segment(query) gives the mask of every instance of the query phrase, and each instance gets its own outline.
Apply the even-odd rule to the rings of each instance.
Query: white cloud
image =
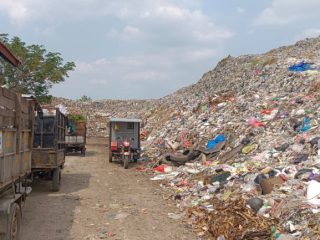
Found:
[[[305,1],[297,0],[273,0],[271,6],[267,8],[261,13],[256,22],[257,25],[286,25],[300,20],[309,19],[313,17],[318,17],[320,14],[320,0],[303,0]]]
[[[180,19],[184,19],[189,13],[186,9],[184,9],[174,6],[159,6],[156,10],[155,12],[158,16],[165,17]]]
[[[72,91],[72,96],[68,93],[68,97],[80,96],[84,94],[103,99],[105,94],[112,89],[111,94],[116,94],[120,97],[124,97],[132,93],[132,89],[140,89],[132,94],[136,97],[160,97],[188,84],[193,83],[206,71],[210,69],[217,57],[221,55],[221,50],[227,40],[234,36],[233,31],[226,27],[216,24],[213,19],[201,10],[200,0],[69,0],[16,0],[17,4],[12,4],[10,0],[0,0],[0,12],[4,13],[16,24],[24,24],[25,28],[36,25],[39,29],[37,33],[45,35],[57,35],[67,31],[69,26],[76,26],[71,37],[76,39],[78,33],[83,38],[83,32],[77,33],[80,24],[84,22],[95,23],[94,27],[90,30],[97,31],[96,35],[91,35],[107,44],[101,44],[101,51],[97,54],[89,57],[97,57],[92,61],[86,61],[86,56],[82,56],[81,61],[76,62],[77,67],[66,83],[54,87],[53,93],[59,96],[68,89],[74,89],[75,85],[79,91]],[[16,15],[13,7],[20,6],[20,10]],[[111,96],[117,99],[116,95]],[[109,55],[104,57],[104,53]]]
[[[5,11],[11,20],[17,23],[25,19],[28,15],[28,9],[25,5],[23,1],[2,0],[1,0],[0,1],[0,11]]]
[[[296,36],[295,36],[294,40],[296,41],[301,40],[307,38],[317,37],[320,36],[320,28],[311,28],[304,30],[304,31]]]
[[[174,37],[178,36],[204,42],[224,40],[233,36],[233,32],[226,28],[214,24],[211,19],[196,7],[190,8],[187,6],[196,6],[197,0],[183,0],[180,4],[173,0],[107,0],[66,0],[62,1],[52,0],[0,0],[0,11],[5,12],[13,23],[24,24],[35,21],[47,22],[56,24],[59,22],[64,25],[69,21],[82,20],[90,18],[105,17],[115,17],[127,25],[122,29],[113,28],[105,34],[110,37],[117,37],[123,40],[130,39],[140,39],[149,35],[157,35],[157,31],[166,32],[167,36]]]
[[[170,4],[154,4],[156,5],[151,5],[146,9],[141,9],[139,17],[131,18],[128,20],[134,23],[145,35],[150,40],[164,39],[163,43],[173,42],[177,43],[186,44],[187,42],[201,44],[206,43],[213,44],[232,37],[234,33],[226,27],[216,25],[210,18],[201,11],[197,9],[192,10],[190,9]]]

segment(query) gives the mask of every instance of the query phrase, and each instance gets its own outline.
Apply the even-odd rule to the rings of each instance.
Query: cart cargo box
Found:
[[[73,119],[71,116],[68,120],[68,132],[65,138],[65,143],[66,153],[73,152],[81,152],[82,155],[86,155],[85,154],[86,147],[85,149],[86,141],[86,131],[87,133],[86,121]]]
[[[58,191],[60,187],[61,173],[60,172],[64,165],[65,161],[65,138],[67,122],[67,119],[64,114],[62,114],[58,108],[52,108],[45,107],[43,110],[43,118],[39,118],[36,124],[32,158],[32,172],[34,177],[43,177],[46,179],[51,179],[53,183],[52,187],[54,191]]]

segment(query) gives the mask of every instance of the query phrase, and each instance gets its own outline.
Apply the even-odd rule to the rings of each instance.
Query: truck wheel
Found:
[[[82,148],[81,151],[81,155],[84,156],[85,156],[86,149],[84,148]]]
[[[128,169],[129,161],[129,156],[125,156],[123,160],[123,165],[124,169]]]
[[[20,236],[21,218],[21,211],[19,205],[16,203],[14,203],[11,207],[10,215],[9,220],[9,226],[8,233],[7,231],[8,237],[5,239],[12,240],[20,240]]]
[[[58,167],[53,170],[52,185],[52,190],[55,192],[59,191],[60,189],[61,174],[60,167]]]

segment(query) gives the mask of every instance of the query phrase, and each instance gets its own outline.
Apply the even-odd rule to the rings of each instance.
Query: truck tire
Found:
[[[84,156],[85,156],[86,150],[84,147],[82,148],[81,149],[81,155]]]
[[[53,170],[52,179],[52,191],[56,192],[60,190],[61,173],[60,167],[58,167]]]
[[[3,239],[8,240],[21,240],[20,231],[21,233],[21,211],[19,206],[17,203],[13,203],[13,204],[11,207],[9,218],[8,230],[6,234]]]
[[[110,150],[109,155],[108,157],[109,159],[110,164],[112,161],[112,152]]]
[[[125,156],[123,160],[123,165],[124,169],[128,169],[129,163],[129,156]]]

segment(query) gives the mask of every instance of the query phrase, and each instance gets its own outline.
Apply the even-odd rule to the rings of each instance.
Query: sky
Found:
[[[19,37],[28,44],[43,44],[49,51],[60,52],[66,61],[74,61],[77,67],[65,82],[54,86],[50,92],[55,96],[77,99],[84,95],[97,99],[146,99],[163,97],[181,88],[197,82],[204,73],[214,68],[218,61],[229,55],[236,56],[244,54],[262,53],[277,47],[294,43],[299,40],[320,35],[320,0],[230,0],[226,1],[216,0],[26,0],[0,0],[0,32]]]

